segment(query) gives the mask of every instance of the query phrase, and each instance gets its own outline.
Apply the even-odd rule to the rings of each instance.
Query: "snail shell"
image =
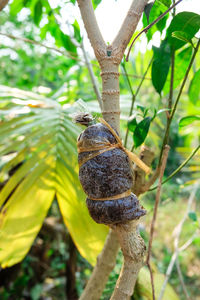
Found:
[[[97,223],[110,224],[122,223],[130,220],[137,219],[146,214],[146,212],[144,208],[140,206],[139,202],[136,196],[132,192],[129,196],[114,200],[92,200],[95,199],[103,199],[121,194],[131,189],[133,182],[132,170],[128,156],[121,148],[115,148],[100,154],[87,161],[80,166],[79,173],[80,181],[85,192],[88,196],[86,202],[90,215]],[[85,149],[90,148],[97,143],[108,141],[112,144],[116,144],[117,142],[114,136],[106,126],[98,122],[97,124],[90,126],[79,136],[78,141]],[[89,155],[95,151],[80,152],[78,157],[79,163]]]

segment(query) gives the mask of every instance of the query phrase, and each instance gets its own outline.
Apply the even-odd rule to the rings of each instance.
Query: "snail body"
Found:
[[[87,196],[86,202],[90,215],[97,223],[112,224],[123,223],[130,220],[137,219],[146,214],[145,208],[141,207],[137,198],[131,191],[133,180],[131,164],[129,157],[124,151],[117,146],[117,141],[115,137],[106,125],[99,123],[89,126],[80,135],[78,139],[78,146],[81,151],[79,151],[78,159],[80,168],[79,171],[79,178],[82,186]],[[111,147],[106,146],[107,144]]]

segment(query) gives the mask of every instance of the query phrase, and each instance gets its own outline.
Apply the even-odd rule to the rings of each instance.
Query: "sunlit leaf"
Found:
[[[134,297],[135,297],[135,293],[141,300],[141,296],[143,300],[148,300],[152,299],[152,291],[150,275],[148,269],[143,267],[140,271],[139,274],[136,286]],[[162,286],[164,282],[165,276],[154,271],[153,275],[154,281],[155,295],[155,299],[158,299]],[[164,295],[162,299],[165,300],[179,300],[179,298],[176,293],[173,289],[169,284],[167,284]]]
[[[63,215],[64,221],[73,238],[74,241],[82,256],[88,260],[92,265],[96,265],[96,259],[97,255],[101,250],[107,234],[108,230],[106,226],[95,223],[89,215],[85,202],[86,195],[83,192],[78,179],[77,173],[72,173],[73,171],[68,168],[63,168],[62,161],[58,161],[57,164],[59,179],[57,191],[56,195],[62,215]],[[96,235],[93,233],[96,232]]]
[[[180,129],[181,127],[185,127],[185,126],[189,125],[195,121],[200,121],[200,116],[187,116],[183,118],[179,121],[179,125]]]
[[[149,24],[147,23],[151,23],[156,19],[163,13],[167,10],[168,7],[161,1],[156,0],[150,10],[149,17],[149,21],[144,13],[143,16],[143,26],[145,27]],[[148,41],[150,41],[153,35],[156,31],[160,31],[162,34],[163,29],[165,28],[166,22],[168,18],[168,15],[166,15],[156,24],[150,28],[146,34]]]
[[[190,101],[194,104],[198,103],[197,102],[200,98],[200,68],[194,75],[194,76],[190,84],[189,91],[189,95]]]
[[[191,40],[188,34],[186,33],[188,32],[180,31],[174,31],[176,32],[172,32],[172,37],[174,37],[178,39],[187,43],[191,43]]]
[[[24,0],[15,0],[11,3],[10,7],[10,11],[11,15],[16,16],[19,11],[24,7]]]
[[[52,171],[48,167],[42,174],[31,186],[28,190],[23,193],[23,197],[20,197],[21,193],[19,195],[17,189],[16,191],[9,200],[9,207],[1,212],[0,219],[1,224],[0,227],[0,261],[3,268],[14,265],[15,264],[22,260],[29,250],[42,225],[44,219],[54,198],[55,190],[52,184]]]
[[[81,188],[78,176],[78,169],[76,143],[77,137],[80,132],[80,128],[70,120],[68,109],[64,109],[54,101],[43,97],[44,105],[31,105],[31,112],[24,110],[24,114],[21,118],[16,112],[7,120],[3,120],[0,124],[3,138],[0,144],[0,151],[5,154],[16,153],[14,157],[8,155],[8,159],[4,161],[1,171],[1,176],[11,171],[13,167],[17,166],[15,171],[3,188],[0,194],[0,204],[1,208],[0,217],[0,249],[0,263],[3,267],[12,265],[21,261],[29,250],[40,228],[50,206],[56,194],[64,221],[76,245],[80,252],[91,264],[95,264],[97,256],[103,247],[104,241],[108,231],[107,227],[95,223],[89,215],[85,202],[86,197]],[[16,95],[18,100],[13,102],[16,110],[20,107],[29,107],[30,103],[30,94],[21,91],[23,100],[20,100],[20,90],[17,91],[11,88],[7,90],[3,87],[5,100],[10,94],[14,100]],[[31,98],[36,99],[36,95],[32,93]]]
[[[92,0],[93,6],[95,10],[99,4],[100,4],[102,0]]]
[[[78,23],[76,19],[75,21],[72,25],[74,29],[74,35],[75,39],[79,42],[81,42],[82,38],[80,32],[80,28]]]

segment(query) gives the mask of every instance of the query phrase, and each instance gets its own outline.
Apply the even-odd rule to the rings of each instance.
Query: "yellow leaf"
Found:
[[[72,175],[72,171],[68,168],[63,169],[59,162],[57,162],[59,171],[59,173],[62,168],[62,176],[59,176],[59,185],[57,188],[57,194],[56,194],[60,209],[66,225],[73,239],[75,244],[82,256],[88,260],[92,265],[96,265],[96,257],[101,251],[103,247],[107,233],[108,233],[108,227],[95,223],[89,215],[85,202],[86,196],[83,191],[80,185],[77,173],[75,171]]]
[[[152,292],[150,276],[149,270],[145,267],[143,267],[140,272],[138,278],[137,282],[136,289],[137,294],[145,300],[152,300]],[[159,273],[153,272],[154,282],[155,294],[155,298],[158,299],[163,283],[165,278],[164,275]],[[164,295],[162,299],[163,300],[179,300],[179,298],[173,289],[169,284],[167,284]]]
[[[17,189],[9,200],[9,205],[4,209],[2,211],[0,215],[0,263],[3,268],[11,266],[21,261],[25,256],[29,250],[42,225],[43,221],[54,198],[55,194],[55,188],[52,184],[52,170],[47,166],[41,176],[37,178],[35,182],[25,193],[21,198]],[[48,163],[53,163],[51,158]]]

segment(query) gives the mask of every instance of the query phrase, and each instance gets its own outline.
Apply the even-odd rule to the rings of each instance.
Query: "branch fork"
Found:
[[[95,16],[91,0],[77,0],[88,37],[93,48],[96,57],[99,63],[101,69],[102,85],[102,113],[105,120],[119,133],[120,129],[119,81],[119,65],[123,57],[126,48],[135,30],[145,6],[149,0],[133,0],[133,1],[122,25],[119,31],[111,45],[106,45],[99,28]],[[144,242],[138,234],[137,231],[137,221],[134,221],[123,224],[112,226],[112,232],[116,234],[118,238],[124,257],[124,264],[114,292],[111,298],[113,300],[129,299],[133,292],[138,273],[143,264],[143,259],[145,251],[145,247]],[[95,295],[95,292],[92,285],[95,280],[91,280],[86,288],[80,300],[90,300],[88,299],[96,300],[100,298],[100,288]],[[114,242],[115,246],[115,252],[118,248],[115,235],[113,233],[113,240],[108,235],[107,246]],[[98,260],[98,264],[103,263],[100,256]],[[103,285],[105,282],[101,276]]]

